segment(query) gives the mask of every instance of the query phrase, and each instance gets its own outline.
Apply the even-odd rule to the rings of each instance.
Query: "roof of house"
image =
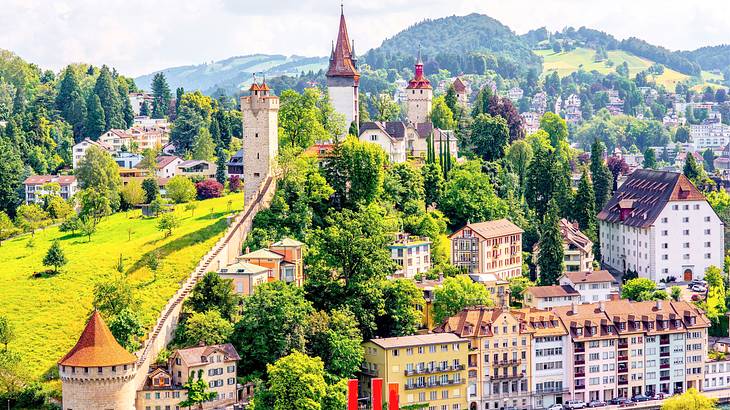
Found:
[[[379,122],[367,122],[363,123],[360,127],[360,135],[369,130],[379,130],[387,134],[391,138],[397,140],[401,140],[405,139],[407,127],[405,123],[401,121],[397,121]]]
[[[225,344],[204,346],[198,346],[180,349],[175,352],[188,366],[194,366],[209,363],[202,358],[207,358],[207,356],[216,352],[220,352],[224,354],[224,361],[235,361],[240,360],[240,357],[232,344],[228,343]]]
[[[615,278],[609,271],[605,270],[598,270],[596,271],[568,272],[565,272],[561,275],[569,279],[573,284],[586,283],[616,282]]]
[[[490,284],[494,283],[495,284],[502,284],[509,283],[509,281],[500,279],[493,273],[472,273],[467,275],[476,283]]]
[[[266,249],[262,248],[251,252],[249,252],[243,255],[239,256],[239,259],[283,259],[282,255],[276,252]]]
[[[329,65],[326,75],[328,77],[352,77],[359,78],[359,74],[352,60],[353,53],[347,30],[344,14],[342,11],[340,19],[337,40],[332,49]]]
[[[414,346],[438,344],[442,343],[467,342],[467,340],[463,339],[452,333],[430,333],[430,334],[407,336],[400,337],[380,338],[370,339],[369,341],[385,349],[407,347]]]
[[[127,351],[118,343],[101,317],[98,311],[95,310],[89,319],[77,343],[58,363],[63,366],[84,367],[103,367],[121,365],[134,363],[137,359],[135,355]]]
[[[533,308],[524,308],[516,311],[523,316],[520,318],[527,328],[532,332],[534,337],[543,336],[567,335],[567,330],[557,316],[552,311]]]
[[[186,160],[178,164],[178,168],[189,168],[197,166],[197,165],[206,164],[210,165],[211,164],[209,161],[201,160]]]
[[[609,319],[604,310],[601,310],[604,305],[600,304],[576,304],[569,306],[563,306],[553,307],[552,310],[561,320],[574,340],[606,338],[617,337],[613,324]],[[588,331],[589,328],[594,328],[597,332],[591,335]],[[576,330],[580,328],[580,333]]]
[[[71,175],[32,175],[25,179],[24,184],[27,185],[36,185],[54,182],[60,185],[68,185],[76,182],[76,177]]]
[[[407,89],[432,89],[431,85],[428,79],[424,76],[423,67],[423,62],[421,58],[420,49],[414,71],[415,73],[414,78],[411,79],[408,84]]]
[[[162,169],[164,168],[176,160],[180,160],[182,159],[176,156],[158,156],[156,159],[157,163],[156,165],[157,169]]]
[[[522,316],[515,310],[482,306],[471,306],[463,309],[454,315],[445,319],[442,324],[433,329],[434,332],[441,333],[453,333],[462,337],[472,337],[493,336],[493,324],[504,314],[511,315],[517,320],[521,320]],[[520,328],[520,333],[527,329]]]
[[[646,228],[652,225],[669,201],[702,201],[706,198],[690,181],[687,177],[682,174],[673,172],[644,169],[639,169],[629,175],[627,179],[618,189],[598,215],[597,219],[611,223],[618,223],[634,227]]]
[[[269,272],[271,269],[257,265],[246,262],[240,261],[233,264],[227,266],[219,270],[219,274],[224,275],[254,275]]]
[[[416,131],[420,138],[426,138],[430,136],[430,135],[434,130],[433,124],[429,121],[429,122],[415,124],[415,127]]]
[[[244,153],[243,149],[239,149],[236,153],[232,155],[227,165],[242,165],[244,160]]]
[[[271,245],[273,247],[295,247],[302,246],[305,244],[291,238],[286,237],[276,242]]]
[[[456,77],[456,78],[453,83],[454,90],[458,93],[464,93],[466,90],[466,86],[464,82],[462,81],[460,77]]]
[[[559,222],[559,226],[564,242],[574,246],[586,252],[590,252],[592,250],[593,242],[581,231],[576,223],[572,223],[563,217]]]
[[[567,285],[555,285],[551,286],[536,286],[527,288],[525,292],[530,294],[537,298],[557,297],[574,296],[580,296],[579,292],[571,286]]]
[[[523,233],[524,231],[507,219],[501,219],[497,220],[475,223],[469,223],[452,234],[449,238],[451,238],[459,232],[467,227],[485,239],[488,238],[496,237],[514,234]]]

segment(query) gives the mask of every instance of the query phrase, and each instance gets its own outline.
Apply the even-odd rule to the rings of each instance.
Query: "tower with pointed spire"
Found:
[[[344,115],[346,122],[346,130],[352,123],[359,124],[359,80],[360,76],[357,70],[357,59],[354,52],[354,41],[350,42],[345,19],[343,6],[341,4],[341,13],[337,40],[333,44],[328,69],[326,74],[329,98],[335,111]]]
[[[407,119],[414,124],[424,123],[429,122],[429,117],[432,107],[433,90],[429,80],[424,76],[423,63],[421,56],[421,51],[419,46],[418,55],[415,66],[415,73],[414,78],[410,80],[406,89],[406,99],[407,97],[406,111]]]
[[[108,409],[123,410],[131,410],[135,408],[136,386],[135,382],[137,357],[123,348],[116,340],[98,312],[94,311],[75,346],[58,362],[60,379],[62,383],[62,409],[85,410]]]
[[[258,193],[260,187],[273,172],[273,164],[278,153],[278,124],[279,98],[270,94],[270,89],[264,79],[259,85],[254,75],[254,81],[249,89],[250,95],[242,96],[240,100],[243,122],[243,139],[242,144],[244,160],[244,200],[246,204],[251,203]]]

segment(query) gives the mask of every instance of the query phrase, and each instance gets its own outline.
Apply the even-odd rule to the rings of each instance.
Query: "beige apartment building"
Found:
[[[450,235],[452,265],[465,269],[468,273],[493,274],[500,280],[505,280],[522,275],[522,235],[524,231],[505,218],[498,220],[476,223],[470,223]]]

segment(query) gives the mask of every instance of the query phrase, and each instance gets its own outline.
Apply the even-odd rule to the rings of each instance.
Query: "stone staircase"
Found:
[[[238,247],[234,249],[227,249],[237,255],[241,252],[240,245],[235,239],[243,240],[250,229],[254,217],[259,210],[268,206],[275,190],[276,182],[273,177],[269,177],[261,187],[255,201],[245,205],[244,210],[231,221],[225,233],[202,259],[187,279],[183,282],[177,292],[169,299],[143,346],[137,353],[138,358],[137,362],[138,374],[142,374],[146,377],[149,366],[156,356],[170,341],[174,333],[180,311],[183,303],[199,280],[208,272],[212,270],[211,265],[218,261],[228,246]]]

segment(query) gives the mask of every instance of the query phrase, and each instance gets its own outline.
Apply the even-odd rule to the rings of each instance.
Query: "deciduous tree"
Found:
[[[273,410],[322,410],[322,402],[327,392],[327,385],[325,379],[324,364],[320,358],[311,358],[302,353],[296,351],[279,359],[275,363],[267,365],[267,371],[269,379],[269,389],[274,399]]]
[[[507,126],[507,122],[503,118],[498,116],[494,117],[488,114],[479,114],[474,120],[471,126],[471,142],[474,146],[474,152],[486,161],[493,161],[501,159],[504,155],[509,139],[509,130]]]
[[[188,178],[178,174],[170,179],[165,187],[167,197],[175,203],[184,203],[195,199],[197,193],[195,184]]]
[[[214,272],[209,272],[195,285],[189,297],[185,302],[185,306],[193,311],[203,313],[209,310],[217,310],[225,319],[230,320],[233,318],[237,310],[239,298],[234,292],[230,279],[224,279]]]
[[[481,284],[473,282],[467,275],[458,275],[444,279],[443,283],[434,290],[433,314],[436,323],[440,323],[447,318],[456,314],[465,307],[478,305],[491,306],[494,304],[492,296],[486,288]]]
[[[187,319],[184,325],[183,337],[187,345],[192,346],[201,343],[208,345],[213,345],[227,343],[233,332],[233,324],[228,320],[222,317],[220,313],[216,309],[212,309],[205,312],[195,312]]]

